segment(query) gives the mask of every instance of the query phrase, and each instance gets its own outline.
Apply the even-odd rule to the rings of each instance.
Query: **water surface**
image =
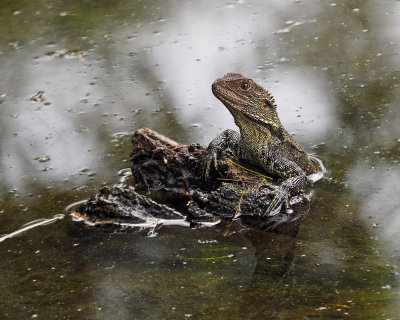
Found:
[[[144,125],[183,143],[199,142],[206,144],[223,129],[236,128],[230,114],[211,93],[211,81],[229,72],[238,72],[255,79],[275,96],[282,123],[309,152],[323,159],[333,183],[319,182],[315,185],[309,214],[302,222],[297,238],[253,230],[227,233],[223,225],[214,228],[195,230],[179,227],[162,228],[156,237],[148,237],[146,232],[115,234],[86,228],[67,217],[52,224],[38,227],[0,243],[0,318],[9,319],[296,319],[397,319],[400,312],[399,290],[400,242],[399,158],[400,142],[399,80],[400,3],[396,1],[227,1],[215,3],[208,1],[16,1],[2,1],[0,14],[0,234],[9,234],[28,222],[62,213],[67,205],[88,197],[102,185],[112,185],[120,180],[119,170],[129,167],[130,134]]]

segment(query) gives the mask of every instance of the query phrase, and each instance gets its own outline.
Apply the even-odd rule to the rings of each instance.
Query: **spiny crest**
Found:
[[[266,99],[266,101],[271,108],[275,108],[277,107],[276,105],[275,98],[270,94],[268,90],[264,89],[267,96]]]

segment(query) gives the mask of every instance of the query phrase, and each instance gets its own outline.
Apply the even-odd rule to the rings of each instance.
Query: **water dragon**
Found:
[[[216,80],[212,85],[212,92],[226,107],[232,115],[236,124],[240,128],[240,133],[233,130],[225,130],[210,142],[201,162],[201,173],[204,180],[210,180],[210,171],[214,169],[218,170],[218,162],[222,152],[228,149],[239,159],[269,174],[283,180],[280,184],[271,191],[271,200],[264,215],[274,215],[280,211],[282,204],[290,211],[289,201],[290,197],[301,193],[312,186],[314,180],[309,176],[322,169],[316,160],[308,155],[305,151],[283,127],[278,116],[275,101],[269,92],[252,80],[236,73],[228,73],[223,77]]]

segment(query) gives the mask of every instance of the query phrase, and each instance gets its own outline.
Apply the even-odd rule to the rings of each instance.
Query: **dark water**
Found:
[[[316,183],[309,214],[303,221],[297,239],[255,230],[227,234],[223,227],[195,230],[179,227],[162,228],[156,237],[147,237],[146,232],[134,234],[112,234],[83,227],[68,216],[51,224],[34,228],[0,243],[0,319],[399,319],[400,218],[400,128],[400,59],[400,2],[396,1],[194,1],[42,1],[2,0],[0,8],[0,234],[10,234],[28,222],[62,213],[67,205],[88,197],[103,184],[112,185],[120,180],[119,170],[129,167],[130,133],[144,125],[183,143],[207,143],[222,129],[235,127],[227,110],[212,95],[210,88],[212,81],[228,72],[238,72],[253,78],[272,92],[276,98],[281,119],[285,126],[307,150],[321,158],[328,169],[328,177],[349,187],[339,189],[338,184]],[[44,90],[39,102],[30,99]]]

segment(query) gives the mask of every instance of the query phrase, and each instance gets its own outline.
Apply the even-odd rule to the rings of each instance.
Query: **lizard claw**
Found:
[[[282,186],[275,189],[271,192],[272,198],[272,199],[265,213],[265,215],[270,217],[274,216],[280,212],[283,204],[289,213],[291,211],[289,203],[289,191],[286,187]]]
[[[210,172],[213,170],[218,171],[218,158],[216,153],[214,152],[210,152],[206,151],[200,161],[198,166],[202,181],[208,181],[210,177]]]

